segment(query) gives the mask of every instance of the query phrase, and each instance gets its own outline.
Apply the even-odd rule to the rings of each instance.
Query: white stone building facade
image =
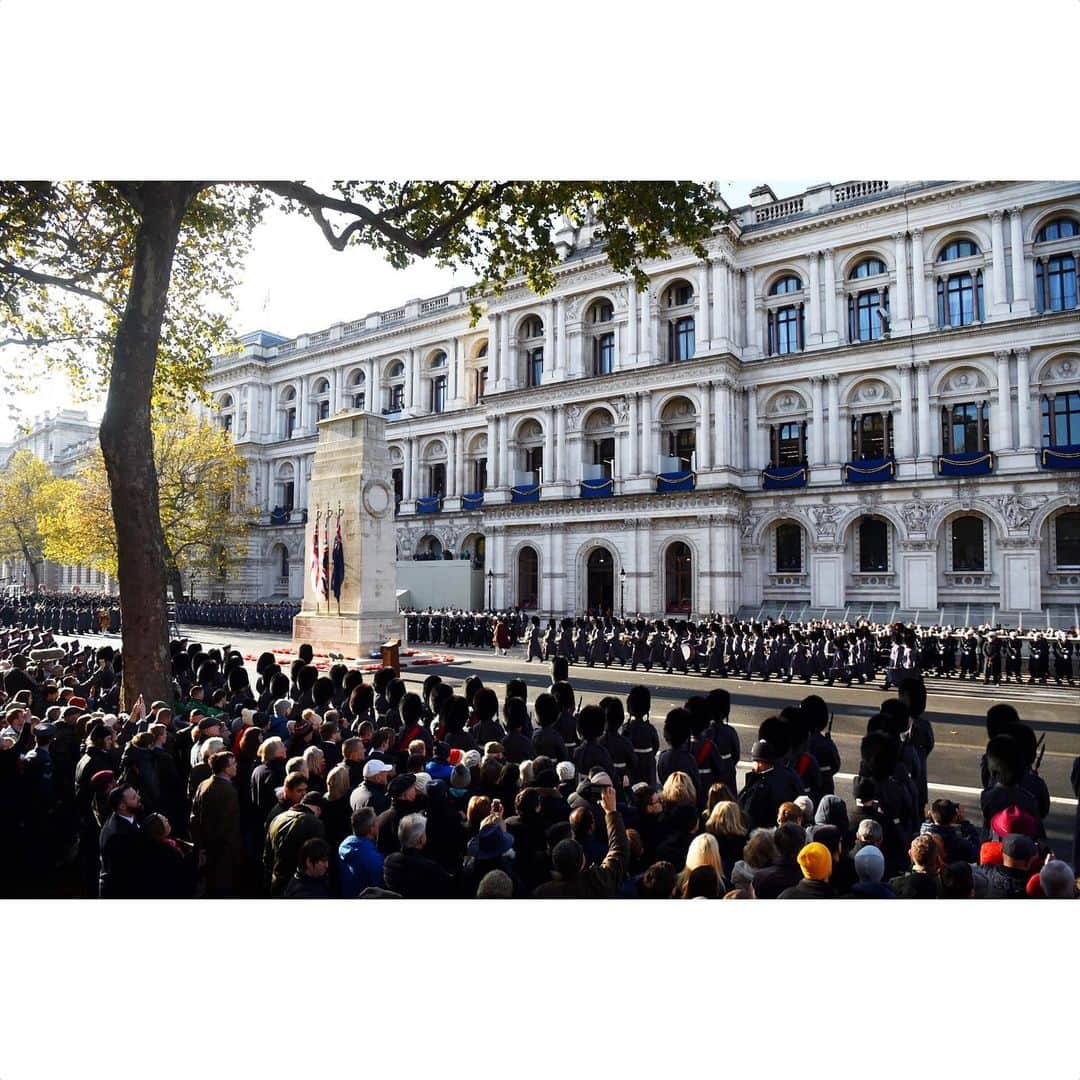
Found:
[[[300,520],[319,418],[353,407],[385,413],[400,499],[398,557],[446,553],[484,563],[485,590],[496,606],[518,605],[546,616],[598,608],[653,615],[723,613],[935,618],[1075,621],[1080,592],[1080,363],[1076,275],[1080,254],[1080,182],[857,182],[819,185],[779,202],[764,186],[710,238],[705,261],[684,250],[646,266],[650,287],[640,293],[609,268],[587,225],[557,235],[563,257],[553,293],[537,297],[523,284],[487,301],[483,320],[473,327],[462,289],[288,340],[264,333],[248,335],[241,353],[216,361],[210,380],[215,407],[249,461],[253,500],[265,516],[251,534],[250,554],[213,587],[237,600],[301,594],[310,532]]]

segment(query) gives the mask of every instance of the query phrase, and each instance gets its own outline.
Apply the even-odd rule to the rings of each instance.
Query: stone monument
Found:
[[[308,492],[308,523],[305,535],[305,587],[302,607],[293,624],[293,642],[309,642],[318,653],[332,651],[364,659],[386,639],[403,639],[403,620],[396,608],[396,546],[393,485],[383,417],[353,409],[321,421]],[[333,547],[338,523],[341,531],[345,575],[338,600],[328,588],[328,598],[312,583],[313,532],[318,526],[320,564],[328,530],[331,574],[333,567]]]

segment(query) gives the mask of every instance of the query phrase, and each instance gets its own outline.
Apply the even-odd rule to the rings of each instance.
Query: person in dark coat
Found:
[[[417,803],[419,792],[414,774],[405,773],[394,778],[387,787],[387,793],[390,800],[390,807],[379,816],[377,828],[377,845],[380,853],[387,856],[399,850],[399,825],[404,818],[414,813],[420,808]],[[399,891],[388,884],[392,891]]]
[[[775,823],[780,805],[785,802],[791,802],[806,792],[795,773],[782,762],[782,751],[763,738],[759,738],[752,747],[751,757],[754,762],[754,771],[747,774],[744,787],[738,798],[740,806],[747,818],[751,828],[770,827]]]
[[[836,890],[828,883],[832,870],[832,860],[828,850],[823,844],[811,842],[799,852],[797,860],[802,876],[802,880],[780,893],[779,899],[831,899],[837,896]]]
[[[239,797],[234,783],[237,772],[237,763],[234,754],[224,751],[212,755],[210,761],[212,775],[198,786],[192,805],[191,820],[191,837],[201,855],[202,895],[209,897],[228,897],[236,895],[243,876],[244,849]]]
[[[297,854],[297,869],[281,895],[286,898],[315,899],[330,897],[328,872],[330,855],[330,847],[323,838],[314,837],[304,841]]]
[[[610,898],[615,895],[627,869],[629,858],[629,847],[622,816],[616,811],[616,795],[613,787],[605,787],[601,797],[608,837],[608,850],[602,864],[586,866],[583,852],[579,844],[570,838],[556,844],[552,852],[552,880],[538,887],[532,895],[537,898],[569,898],[573,899]]]
[[[688,775],[693,783],[698,797],[699,805],[703,805],[704,796],[701,778],[695,758],[690,749],[692,733],[692,717],[688,710],[681,708],[676,708],[669,711],[665,719],[663,730],[663,736],[669,747],[659,752],[656,759],[656,771],[658,782],[662,785],[673,772],[682,772]]]
[[[173,839],[170,820],[164,815],[155,813],[145,817],[141,830],[140,876],[141,880],[140,897],[144,899],[191,899],[196,896],[197,870],[195,852],[191,845]]]
[[[799,825],[790,822],[776,828],[772,835],[772,841],[776,851],[776,859],[769,865],[760,867],[754,872],[752,882],[755,895],[760,899],[775,899],[785,890],[796,885],[803,877],[797,858],[799,853],[806,844],[805,830]]]
[[[1002,841],[1002,865],[992,865],[986,869],[987,886],[986,899],[1027,898],[1026,887],[1032,875],[1038,871],[1040,859],[1035,842],[1030,838],[1021,834],[1010,834]]]
[[[581,710],[577,719],[577,731],[580,741],[573,753],[572,761],[579,776],[587,777],[593,768],[599,768],[614,780],[615,768],[610,753],[601,743],[605,728],[605,717],[602,709],[595,705],[586,705]]]
[[[281,896],[297,869],[299,851],[305,841],[314,837],[325,839],[323,826],[319,816],[323,796],[310,792],[302,801],[279,814],[270,825],[264,850],[264,872],[270,896]]]
[[[941,863],[940,850],[936,839],[929,835],[920,835],[913,840],[909,853],[912,865],[910,872],[891,879],[890,884],[899,898],[909,899],[920,898],[937,899],[940,891],[939,874]]]
[[[138,898],[143,876],[140,827],[136,817],[140,809],[139,793],[131,785],[118,785],[109,795],[108,802],[111,812],[101,831],[99,843],[100,852],[99,897],[108,899]]]
[[[386,858],[382,869],[386,888],[406,899],[442,899],[452,897],[454,888],[454,879],[443,867],[425,855],[427,821],[421,813],[405,814],[397,824],[397,844],[399,848]]]
[[[880,849],[873,845],[867,845],[856,854],[853,861],[858,880],[852,886],[847,895],[851,898],[874,899],[896,899],[896,894],[892,887],[882,880],[885,870],[885,859]]]

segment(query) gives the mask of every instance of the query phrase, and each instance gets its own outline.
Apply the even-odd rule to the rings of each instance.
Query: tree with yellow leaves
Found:
[[[44,552],[41,525],[49,507],[64,496],[67,482],[56,478],[47,465],[27,449],[15,452],[0,472],[0,559],[23,560],[28,567],[33,587],[37,588],[41,581],[42,564],[47,557]]]
[[[175,411],[161,416],[153,422],[154,464],[160,489],[159,504],[168,582],[175,600],[182,599],[184,575],[196,571],[204,580],[219,576],[230,558],[242,549],[251,512],[246,503],[247,467],[227,431],[190,413]],[[118,556],[108,479],[100,448],[80,467],[73,482],[52,500],[40,523],[45,557],[62,564],[84,564],[116,576]]]

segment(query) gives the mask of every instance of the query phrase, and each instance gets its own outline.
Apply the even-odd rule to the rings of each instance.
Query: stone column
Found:
[[[904,364],[898,367],[900,386],[900,415],[894,428],[895,438],[895,451],[898,459],[907,459],[914,456],[913,441],[912,436],[914,421],[912,403],[911,380],[911,365]]]
[[[460,495],[466,494],[466,468],[465,464],[466,452],[467,432],[462,431],[456,445],[456,456],[454,469],[455,475],[455,494]]]
[[[542,381],[546,383],[552,381],[554,374],[554,343],[556,312],[556,304],[553,300],[548,305],[544,320],[544,340],[543,373]]]
[[[643,457],[641,472],[651,476],[657,472],[658,460],[658,454],[656,446],[656,434],[654,429],[651,391],[644,391],[641,396],[642,413],[641,418]]]
[[[488,317],[489,338],[488,343],[488,369],[487,384],[490,392],[495,391],[501,377],[500,372],[501,361],[500,356],[500,344],[499,325],[501,316],[497,313],[491,313]]]
[[[516,386],[517,377],[515,359],[515,351],[509,335],[510,323],[509,313],[503,313],[499,318],[500,354],[500,362],[499,377],[496,390],[503,391]]]
[[[247,422],[245,435],[248,440],[255,440],[261,432],[261,428],[258,422],[258,387],[256,383],[252,382],[246,386],[247,414]]]
[[[906,323],[910,320],[908,297],[908,274],[906,233],[901,231],[893,234],[895,249],[895,295],[891,302],[892,327],[896,328],[898,323]]]
[[[1011,258],[1013,291],[1012,312],[1016,314],[1026,314],[1030,307],[1026,292],[1027,277],[1022,224],[1022,206],[1010,207]]]
[[[821,344],[822,340],[821,323],[821,295],[819,271],[819,254],[816,250],[808,253],[809,271],[809,278],[808,282],[809,294],[808,325],[807,339],[805,343],[807,347]]]
[[[638,357],[639,326],[638,321],[638,296],[635,281],[631,277],[627,283],[627,299],[628,305],[626,331],[626,355],[624,367],[636,364]]]
[[[303,375],[300,380],[300,387],[297,402],[298,412],[296,426],[296,432],[300,434],[306,433],[310,426],[308,414],[309,406],[308,396],[309,386],[309,375]]]
[[[745,388],[746,392],[747,412],[747,467],[751,470],[760,471],[764,466],[760,454],[760,437],[757,407],[757,385],[750,385]]]
[[[455,337],[452,341],[449,358],[450,368],[449,386],[448,390],[450,401],[452,407],[460,407],[462,403],[461,388],[463,381],[461,370],[461,351],[459,338]]]
[[[995,209],[990,216],[991,223],[992,257],[992,297],[989,312],[994,316],[1007,314],[1009,310],[1006,291],[1006,279],[1005,252],[1003,230],[1003,212]]]
[[[639,433],[639,412],[638,395],[635,391],[628,394],[629,402],[629,433],[630,461],[627,475],[636,476],[640,474],[640,459],[641,447]]]
[[[582,327],[580,323],[573,329],[568,331],[569,347],[568,376],[572,378],[580,377],[583,373],[583,351],[584,337]]]
[[[638,306],[640,321],[638,344],[638,364],[647,364],[656,362],[652,352],[651,310],[651,288],[647,285],[638,298]]]
[[[734,414],[732,395],[733,383],[726,376],[717,381],[716,423],[714,427],[715,435],[715,449],[714,468],[729,468],[732,464],[731,451]]]
[[[499,462],[499,487],[510,487],[514,483],[511,469],[511,461],[510,442],[508,434],[508,418],[505,414],[498,418]]]
[[[697,383],[700,404],[697,418],[696,449],[696,470],[700,472],[712,468],[712,457],[710,451],[710,426],[709,421],[712,410],[713,389],[711,383]]]
[[[918,430],[918,457],[925,457],[933,456],[932,431],[930,408],[929,379],[929,365],[925,360],[915,365],[917,388]]]
[[[554,408],[556,428],[556,458],[554,478],[560,483],[565,483],[567,474],[566,433],[566,418],[564,406],[557,404]]]
[[[828,457],[831,464],[840,464],[844,459],[843,454],[842,431],[839,397],[839,377],[835,374],[827,375],[828,391],[829,425],[829,453]]]
[[[1030,381],[1030,350],[1026,347],[1021,347],[1014,350],[1017,360],[1017,383],[1016,394],[1018,410],[1018,445],[1022,450],[1034,447],[1032,435],[1032,397]]]
[[[823,465],[826,460],[826,444],[823,395],[825,377],[821,375],[814,375],[810,377],[812,397],[812,421],[810,447],[810,465]]]
[[[760,331],[757,325],[754,273],[754,267],[747,267],[744,271],[745,305],[744,332],[744,347],[748,358],[755,358],[761,356],[763,351],[760,347]]]
[[[549,483],[555,479],[554,462],[554,435],[556,407],[550,407],[545,417],[544,430],[543,483]]]
[[[997,385],[998,397],[996,450],[1011,450],[1014,446],[1013,442],[1011,416],[1011,393],[1009,367],[1009,353],[1003,350],[994,353],[997,367]]]
[[[836,286],[835,275],[834,248],[824,248],[821,253],[824,265],[824,323],[825,327],[824,340],[826,344],[836,344],[838,339],[835,299]]]
[[[495,416],[489,415],[487,419],[487,451],[486,466],[487,484],[490,489],[498,486],[497,482],[497,421]]]
[[[403,405],[406,415],[412,415],[414,408],[414,367],[413,350],[409,350],[406,359],[406,365],[404,389],[404,401]]]
[[[911,230],[912,246],[912,311],[913,329],[927,329],[928,323],[926,301],[926,284],[923,245],[923,237],[922,228]]]
[[[695,356],[703,355],[709,349],[712,336],[710,314],[709,280],[710,274],[710,262],[706,257],[698,274],[698,286],[697,307],[695,331]]]
[[[413,383],[413,415],[425,414],[429,411],[428,404],[424,399],[424,381],[421,376],[421,357],[418,349],[409,349],[409,370],[411,379]]]
[[[553,376],[555,381],[562,381],[566,376],[567,350],[565,310],[565,299],[558,298],[554,301],[555,323],[554,364]]]
[[[377,360],[373,359],[368,362],[368,368],[365,391],[365,411],[377,414],[381,412],[380,397],[382,388],[379,376],[379,368]]]
[[[714,300],[712,330],[714,347],[729,349],[733,337],[730,324],[730,291],[729,262],[722,257],[714,262]]]
[[[414,496],[413,477],[413,441],[407,438],[404,442],[404,454],[402,484],[402,502],[411,502]]]

